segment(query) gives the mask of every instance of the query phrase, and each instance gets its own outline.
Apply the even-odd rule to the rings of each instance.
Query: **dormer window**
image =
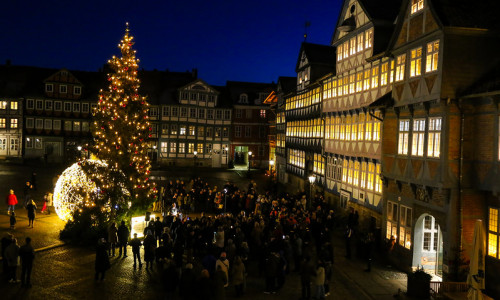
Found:
[[[424,0],[412,0],[411,10],[411,14],[414,14],[423,9],[424,5]]]
[[[239,103],[248,103],[248,98],[247,94],[241,94],[239,99]]]
[[[81,87],[75,86],[74,89],[74,94],[77,95],[81,95]]]
[[[46,84],[45,87],[45,91],[48,92],[53,92],[53,84]]]
[[[60,85],[60,93],[67,93],[67,85]]]

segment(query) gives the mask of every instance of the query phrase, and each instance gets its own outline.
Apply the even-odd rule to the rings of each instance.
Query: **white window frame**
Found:
[[[34,99],[27,99],[26,105],[26,109],[34,109],[34,103],[35,103]]]
[[[426,61],[426,73],[428,73],[433,72],[438,70],[439,50],[439,40],[437,40],[431,42],[427,44]]]
[[[62,94],[66,94],[67,92],[67,85],[60,85],[59,88],[59,92]]]
[[[410,77],[416,77],[421,75],[422,63],[422,47],[417,47],[419,48],[412,49],[410,52]]]
[[[408,155],[409,145],[409,129],[410,119],[400,119],[399,121],[398,142],[398,154],[401,155]]]
[[[45,91],[48,92],[52,92],[54,91],[54,87],[53,84],[49,83],[48,83],[46,84],[45,85]]]
[[[402,55],[397,56],[396,61],[396,67],[395,82],[396,82],[404,80],[405,76],[405,68],[406,58],[406,54],[402,54]]]
[[[73,91],[74,95],[81,95],[81,89],[82,91],[81,87],[77,86],[74,86]]]
[[[441,133],[442,125],[442,117],[429,117],[429,127],[427,139],[427,156],[430,157],[439,158],[440,156]]]
[[[418,119],[413,119],[412,136],[412,153],[411,151],[412,156],[417,156],[421,157],[424,156],[424,145],[425,139],[426,123],[426,119],[424,118],[416,118]]]

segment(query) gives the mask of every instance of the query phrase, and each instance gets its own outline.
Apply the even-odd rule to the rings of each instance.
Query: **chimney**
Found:
[[[195,78],[193,79],[197,79],[198,72],[197,68],[193,68],[191,74],[192,72],[192,76]]]

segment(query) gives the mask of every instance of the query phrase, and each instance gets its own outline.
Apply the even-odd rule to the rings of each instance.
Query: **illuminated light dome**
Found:
[[[72,219],[72,213],[77,209],[81,208],[86,205],[94,206],[94,203],[89,203],[89,199],[85,199],[82,195],[89,194],[97,192],[97,188],[94,182],[91,181],[84,172],[79,164],[75,163],[64,171],[59,178],[54,189],[53,199],[53,203],[56,212],[60,219],[67,221]],[[88,163],[104,167],[108,166],[103,161],[91,159],[86,162]]]

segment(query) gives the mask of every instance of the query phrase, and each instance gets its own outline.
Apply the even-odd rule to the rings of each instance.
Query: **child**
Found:
[[[10,215],[10,227],[11,229],[15,229],[15,225],[17,222],[16,218],[15,213],[13,210]]]

